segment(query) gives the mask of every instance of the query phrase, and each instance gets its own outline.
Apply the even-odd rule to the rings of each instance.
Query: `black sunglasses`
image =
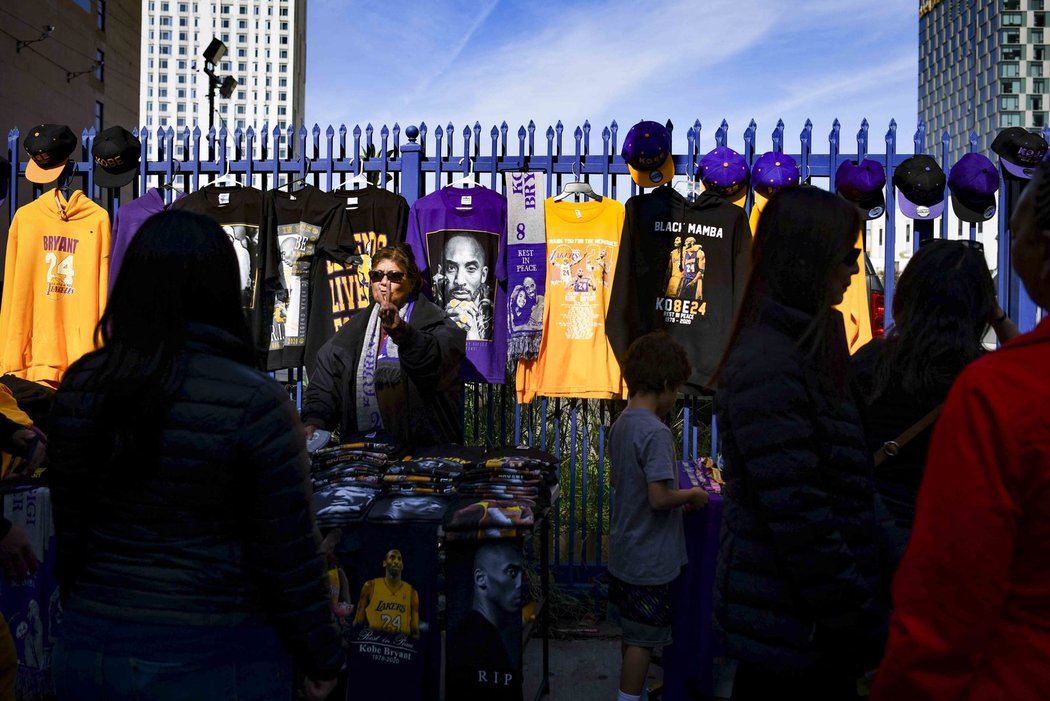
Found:
[[[842,261],[843,265],[852,265],[857,262],[862,252],[861,248],[853,248],[843,256]]]
[[[933,245],[943,245],[957,244],[983,253],[984,249],[983,244],[979,241],[968,239],[952,239],[928,238],[920,241],[919,246],[920,249]]]
[[[397,284],[402,282],[406,276],[406,272],[398,271],[371,270],[369,274],[370,281],[374,283],[380,283],[385,277],[392,283]]]

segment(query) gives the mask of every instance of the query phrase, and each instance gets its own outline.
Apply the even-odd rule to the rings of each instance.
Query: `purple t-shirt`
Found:
[[[465,188],[446,187],[415,202],[410,209],[407,239],[423,277],[425,293],[467,331],[466,360],[463,365],[464,380],[503,384],[505,380],[507,357],[506,247],[507,201],[500,193],[483,187]]]
[[[164,210],[165,204],[163,197],[157,188],[151,188],[145,194],[129,203],[120,207],[114,218],[109,267],[108,289],[111,293],[123,259],[132,240],[149,217]],[[176,200],[185,197],[184,193],[176,192]]]

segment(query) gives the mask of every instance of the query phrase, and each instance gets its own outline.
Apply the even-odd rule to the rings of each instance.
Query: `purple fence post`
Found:
[[[895,120],[891,120],[885,138],[885,152],[887,179],[885,197],[886,203],[885,220],[886,224],[883,283],[884,291],[884,328],[889,329],[893,322],[892,309],[892,303],[895,292],[895,258],[896,240],[895,223],[896,203],[893,197],[892,175],[895,168],[896,156],[896,137],[897,125]]]
[[[405,128],[405,134],[408,141],[400,148],[401,172],[401,195],[407,200],[410,205],[422,196],[422,150],[420,144],[416,142],[420,133],[419,129],[412,124]]]

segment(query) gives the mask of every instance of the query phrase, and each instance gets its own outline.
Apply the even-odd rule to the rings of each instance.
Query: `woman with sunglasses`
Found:
[[[419,294],[420,274],[410,250],[400,243],[376,251],[370,273],[373,307],[356,315],[319,349],[315,372],[309,377],[301,413],[309,438],[316,429],[339,430],[343,441],[355,436],[375,434],[410,448],[462,441],[462,386],[458,367],[465,354],[465,332],[441,309]]]
[[[739,661],[732,697],[735,701],[793,697],[837,701],[855,697],[857,678],[877,665],[884,640],[887,607],[880,601],[882,541],[869,453],[846,380],[848,357],[842,318],[832,307],[840,302],[858,266],[860,251],[854,247],[861,220],[853,204],[816,187],[800,186],[783,190],[769,199],[758,226],[752,248],[751,271],[731,337],[718,372],[715,408],[725,467],[724,512],[715,588],[714,611],[717,625],[725,632],[729,656]]]
[[[942,404],[953,382],[964,367],[984,353],[982,340],[990,324],[1002,342],[1017,334],[1016,326],[997,304],[993,281],[979,241],[931,239],[921,242],[920,248],[901,274],[893,301],[894,323],[884,339],[877,339],[862,347],[851,360],[851,385],[862,417],[869,448],[873,453],[917,425],[922,429],[875,469],[876,486],[894,521],[897,537],[906,543],[914,519],[916,499],[923,473],[934,420],[922,421]]]

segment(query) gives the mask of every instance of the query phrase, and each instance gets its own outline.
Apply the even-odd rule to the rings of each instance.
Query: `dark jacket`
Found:
[[[877,338],[859,349],[850,362],[851,388],[860,413],[869,451],[873,453],[889,441],[897,438],[944,401],[950,388],[950,383],[921,394],[905,391],[898,376],[891,377],[885,389],[875,397],[873,392],[878,359],[886,342]],[[933,425],[917,435],[900,450],[899,454],[888,459],[875,469],[876,488],[902,534],[910,533],[915,515],[915,504],[924,471]]]
[[[304,435],[290,398],[275,381],[236,360],[237,345],[232,336],[211,326],[192,325],[183,359],[184,379],[160,431],[157,465],[120,480],[111,479],[106,463],[112,441],[100,415],[101,395],[87,390],[89,377],[101,367],[105,350],[87,357],[68,370],[54,401],[48,447],[57,549],[57,576],[68,608],[116,620],[159,624],[217,626],[276,624],[289,650],[307,674],[316,679],[335,678],[344,658],[332,612],[319,539],[311,509]]]
[[[416,301],[406,330],[397,345],[406,402],[403,411],[408,422],[410,435],[400,437],[413,447],[463,442],[463,384],[460,378],[460,364],[465,354],[466,334],[442,309],[420,296]],[[310,376],[302,406],[302,420],[328,430],[339,428],[344,437],[357,432],[356,381],[359,361],[372,308],[357,314],[319,349],[314,373]]]
[[[886,613],[881,598],[881,536],[877,520],[871,461],[855,409],[850,399],[820,389],[816,377],[821,368],[809,368],[796,344],[812,317],[790,308],[769,302],[754,325],[744,328],[721,373],[715,404],[725,464],[724,514],[716,576],[715,619],[726,635],[730,656],[779,672],[799,671],[830,664],[848,673],[875,668],[885,637]]]

